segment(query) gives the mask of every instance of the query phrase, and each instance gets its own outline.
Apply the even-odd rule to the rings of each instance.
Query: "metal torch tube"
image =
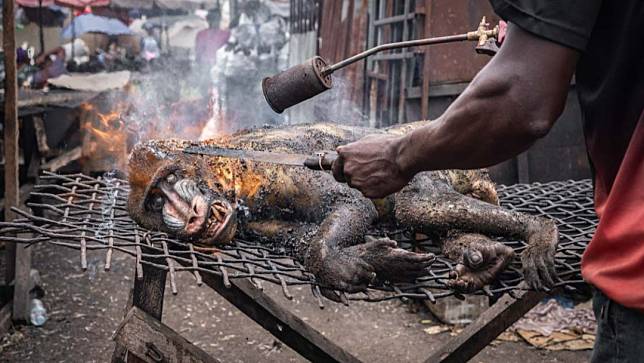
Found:
[[[327,67],[322,70],[322,74],[325,76],[330,74],[337,70],[356,62],[373,54],[386,50],[411,47],[461,41],[470,39],[469,34],[457,34],[459,35],[454,35],[405,41],[392,43],[383,44],[364,51],[344,60]]]

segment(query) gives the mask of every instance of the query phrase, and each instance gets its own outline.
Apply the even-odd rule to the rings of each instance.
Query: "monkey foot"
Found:
[[[366,243],[341,249],[330,253],[323,260],[320,268],[315,274],[322,287],[321,291],[324,296],[339,303],[339,295],[332,290],[337,290],[349,292],[356,292],[363,291],[376,280],[396,282],[403,281],[411,281],[427,273],[426,269],[436,260],[434,254],[415,253],[398,248],[396,242],[387,238],[379,239],[367,237]]]
[[[454,270],[450,272],[447,283],[448,287],[463,293],[470,293],[480,289],[492,282],[496,277],[512,260],[514,256],[514,251],[510,247],[498,242],[487,241],[479,243],[473,243],[462,252],[462,263],[457,264]]]
[[[555,268],[555,256],[558,239],[558,231],[556,225],[551,220],[541,220],[532,230],[528,241],[529,245],[521,254],[522,267],[524,278],[528,286],[536,290],[542,290],[547,287],[552,287],[555,283],[557,276]]]

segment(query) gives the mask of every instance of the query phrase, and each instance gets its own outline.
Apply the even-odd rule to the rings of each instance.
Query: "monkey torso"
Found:
[[[319,223],[330,206],[340,203],[352,204],[365,199],[359,192],[341,183],[337,183],[329,172],[314,171],[303,167],[289,166],[239,159],[209,156],[203,156],[215,178],[214,182],[219,183],[242,208],[249,220],[261,219],[294,220],[305,222]],[[148,141],[154,148],[175,152],[192,145],[227,148],[313,155],[321,151],[333,151],[339,146],[358,140],[365,136],[375,134],[397,134],[425,124],[418,123],[390,129],[379,129],[324,123],[254,129],[199,142],[182,141],[169,139]],[[462,171],[461,170],[424,172],[416,180],[432,189],[445,188],[494,203],[498,203],[493,184],[484,170]],[[391,220],[395,200],[392,196],[381,200],[373,201],[381,220]]]

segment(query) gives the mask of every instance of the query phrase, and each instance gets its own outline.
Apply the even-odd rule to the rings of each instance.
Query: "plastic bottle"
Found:
[[[42,326],[47,320],[47,312],[42,301],[35,298],[31,300],[31,304],[30,319],[31,323],[35,326]]]

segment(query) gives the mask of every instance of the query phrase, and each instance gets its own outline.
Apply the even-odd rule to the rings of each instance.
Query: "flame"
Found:
[[[85,164],[89,164],[91,170],[104,170],[119,169],[124,170],[127,153],[127,132],[124,121],[121,116],[124,110],[124,105],[117,107],[112,111],[107,113],[101,113],[96,105],[88,103],[81,104],[81,128],[84,132],[83,145],[83,153]]]
[[[89,166],[85,170],[96,171],[102,171],[115,169],[126,170],[127,156],[132,147],[138,142],[154,139],[169,138],[196,140],[203,134],[209,119],[213,119],[215,110],[216,97],[212,96],[207,99],[181,99],[173,103],[163,104],[148,100],[142,90],[134,86],[130,86],[121,94],[108,100],[98,101],[94,103],[85,103],[81,105],[81,127],[84,133],[83,142],[83,155],[84,165]]]

